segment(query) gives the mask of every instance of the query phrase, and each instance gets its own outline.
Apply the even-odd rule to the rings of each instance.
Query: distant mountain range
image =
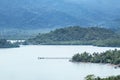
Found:
[[[87,26],[97,26],[115,28],[119,27],[120,29],[120,4],[119,6],[120,2],[119,0],[116,1],[114,0],[0,0],[0,28],[24,29],[35,29],[52,28],[63,27],[72,25]]]
[[[17,30],[17,34],[22,33],[27,31],[29,34],[29,30],[34,30],[34,33],[36,29],[37,31],[37,33],[46,30],[46,29],[49,30],[63,27],[72,26],[90,27],[90,26],[94,27],[96,26],[108,28],[116,29],[120,28],[120,1],[118,0],[117,1],[113,0],[0,0],[0,31],[4,33],[5,34],[8,34],[8,32],[14,34],[15,34]],[[24,31],[21,32],[21,29],[22,30]],[[19,29],[20,31],[18,31]],[[13,33],[14,31],[15,33]],[[3,31],[4,29],[4,32]]]

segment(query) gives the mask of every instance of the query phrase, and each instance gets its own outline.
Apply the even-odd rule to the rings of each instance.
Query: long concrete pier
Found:
[[[69,57],[38,57],[38,59],[72,59]]]

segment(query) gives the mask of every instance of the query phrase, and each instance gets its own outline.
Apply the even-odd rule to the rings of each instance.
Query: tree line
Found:
[[[118,65],[120,66],[120,50],[114,49],[116,50],[109,50],[105,52],[99,53],[95,52],[92,54],[85,52],[80,54],[78,53],[73,56],[72,59],[73,62],[85,62],[98,63],[108,63]]]
[[[95,27],[91,27],[85,28],[77,26],[74,26],[70,27],[62,28],[51,31],[47,33],[38,34],[36,37],[28,39],[26,42],[26,43],[31,44],[40,45],[38,44],[57,45],[88,45],[103,46],[117,47],[120,46],[120,36],[116,33],[113,31],[109,29]]]

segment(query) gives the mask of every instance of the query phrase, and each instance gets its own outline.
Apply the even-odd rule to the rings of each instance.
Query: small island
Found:
[[[19,47],[19,44],[17,43],[12,43],[8,41],[5,39],[0,39],[0,48],[14,48]]]
[[[100,53],[96,53],[96,52],[92,54],[85,52],[81,54],[78,53],[73,56],[72,59],[73,62],[85,62],[98,63],[107,63],[117,65],[119,68],[120,66],[120,50],[114,49],[116,50],[109,50],[105,52]]]

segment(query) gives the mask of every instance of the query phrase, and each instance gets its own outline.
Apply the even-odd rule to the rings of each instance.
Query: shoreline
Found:
[[[70,60],[69,61],[69,62],[76,63],[87,63],[96,64],[109,65],[114,67],[115,69],[120,68],[120,64],[116,65],[116,64],[104,63],[98,63],[86,62],[78,62]]]

